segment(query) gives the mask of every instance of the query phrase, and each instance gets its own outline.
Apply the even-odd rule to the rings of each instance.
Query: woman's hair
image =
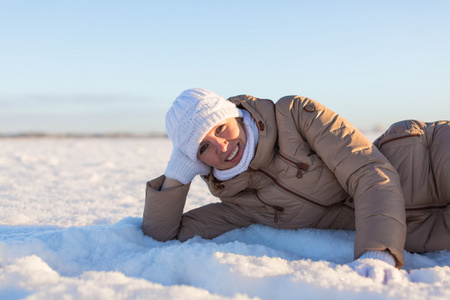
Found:
[[[244,122],[243,117],[237,117],[235,118],[241,127],[241,128],[245,129],[245,125]]]

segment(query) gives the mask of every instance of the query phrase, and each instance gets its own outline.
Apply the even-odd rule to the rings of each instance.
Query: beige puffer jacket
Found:
[[[389,250],[396,258],[398,268],[404,264],[404,249],[406,234],[405,202],[398,174],[392,165],[380,151],[345,119],[315,101],[297,96],[283,97],[275,105],[269,100],[258,99],[246,95],[230,98],[237,106],[250,112],[259,127],[259,138],[256,153],[247,171],[227,181],[220,182],[211,175],[203,177],[212,193],[222,201],[201,207],[182,214],[189,184],[159,192],[165,179],[163,175],[147,183],[143,225],[144,233],[158,240],[164,241],[176,238],[186,240],[196,235],[206,238],[213,238],[227,231],[256,223],[283,229],[313,228],[356,229],[354,257],[358,258],[366,250]],[[415,251],[432,250],[426,247],[434,227],[426,216],[447,208],[446,204],[433,205],[430,213],[428,203],[417,207],[415,198],[407,199],[406,203],[414,205],[411,237],[407,250]],[[389,132],[378,141],[378,146],[395,160],[399,154],[395,150],[397,143],[408,143],[406,138],[392,139]],[[445,222],[438,212],[434,217],[436,223],[439,219],[443,225],[439,230],[445,230]],[[436,199],[443,195],[448,202],[450,192],[438,192]],[[396,137],[405,136],[398,127],[393,131]],[[411,182],[413,195],[417,186],[415,182]],[[404,161],[396,165],[401,171]],[[442,248],[433,244],[432,249]],[[415,166],[408,166],[408,172]],[[422,229],[422,224],[428,228]]]

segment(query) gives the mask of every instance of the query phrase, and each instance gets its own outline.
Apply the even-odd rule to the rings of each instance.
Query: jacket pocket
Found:
[[[374,141],[374,145],[379,149],[380,149],[387,144],[392,142],[401,140],[407,138],[419,137],[423,135],[423,130],[420,128],[424,126],[422,122],[414,120],[407,120],[401,121],[393,124],[386,132]]]
[[[297,173],[296,177],[298,178],[302,178],[304,173],[308,170],[309,166],[309,165],[306,164],[301,162],[297,162],[292,159],[288,158],[287,156],[280,152],[278,153],[280,157],[280,158],[296,168],[297,169]]]

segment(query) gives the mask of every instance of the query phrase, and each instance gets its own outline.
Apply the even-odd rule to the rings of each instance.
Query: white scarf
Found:
[[[223,181],[228,180],[234,177],[247,170],[250,163],[254,156],[254,155],[258,140],[258,129],[255,121],[248,111],[244,110],[241,110],[243,114],[243,121],[245,126],[246,134],[247,139],[243,155],[239,163],[234,167],[230,169],[224,170],[220,170],[213,167],[213,173],[216,178]]]

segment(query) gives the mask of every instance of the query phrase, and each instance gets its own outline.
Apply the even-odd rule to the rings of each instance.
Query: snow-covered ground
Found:
[[[177,241],[159,242],[143,235],[141,228],[145,182],[161,174],[170,155],[171,145],[169,139],[159,138],[78,139],[74,138],[5,138],[0,140],[0,299],[272,299],[450,299],[450,250],[422,255],[406,253],[406,265],[401,274],[408,275],[384,284],[360,276],[347,265],[352,261],[354,233],[349,231],[311,230],[284,231],[256,225],[227,233],[213,240],[193,239],[183,243]],[[191,188],[186,210],[214,201],[201,180],[196,179]]]

